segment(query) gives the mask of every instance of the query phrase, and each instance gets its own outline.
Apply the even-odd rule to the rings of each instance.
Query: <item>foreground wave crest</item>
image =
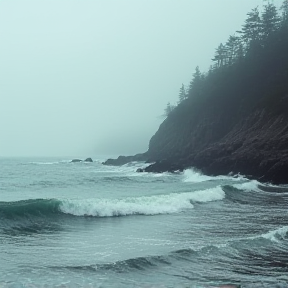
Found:
[[[158,195],[146,197],[130,197],[122,199],[101,199],[69,200],[47,199],[33,199],[14,202],[0,202],[0,218],[12,218],[24,216],[42,216],[40,215],[46,216],[64,213],[76,216],[108,217],[115,216],[140,215],[149,215],[166,214],[180,212],[184,210],[193,208],[193,202],[206,202],[220,200],[224,198],[225,194],[220,186],[215,188],[192,192],[182,193],[173,193],[166,195]]]

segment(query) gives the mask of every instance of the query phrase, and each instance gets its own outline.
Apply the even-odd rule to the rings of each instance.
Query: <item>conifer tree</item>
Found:
[[[261,20],[259,12],[258,7],[257,7],[251,10],[251,12],[247,13],[247,19],[246,19],[241,31],[237,31],[242,34],[242,38],[248,49],[249,49],[249,46],[253,45],[253,42],[258,41],[260,40],[261,36]]]
[[[175,107],[175,106],[170,104],[170,102],[168,102],[166,108],[164,110],[164,116],[166,116],[166,117],[172,112]]]
[[[284,1],[281,7],[282,12],[281,25],[287,27],[288,27],[288,0],[284,0]]]
[[[236,58],[238,61],[242,61],[243,60],[245,55],[244,52],[244,48],[242,43],[240,41],[239,43],[236,50]]]
[[[214,58],[211,60],[216,62],[216,66],[218,67],[222,67],[225,63],[226,65],[227,59],[227,50],[225,46],[221,43],[220,44],[216,50]]]
[[[203,78],[199,68],[199,66],[198,65],[195,69],[195,72],[193,73],[193,77],[191,81],[190,80],[189,91],[189,96],[196,94],[199,94],[200,92],[203,80]]]
[[[261,24],[262,32],[262,36],[265,40],[272,32],[275,32],[279,27],[280,22],[280,18],[278,15],[277,9],[276,8],[274,4],[270,3],[269,3],[264,6],[264,10],[262,14]]]
[[[177,103],[180,103],[186,99],[187,99],[187,96],[184,84],[183,83],[179,91],[179,102]]]
[[[239,44],[239,37],[230,35],[228,40],[226,44],[226,49],[227,61],[228,65],[232,65],[234,63],[237,53],[237,47]]]

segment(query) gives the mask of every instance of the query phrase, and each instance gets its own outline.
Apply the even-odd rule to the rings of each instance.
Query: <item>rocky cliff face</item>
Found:
[[[149,172],[157,172],[181,170],[192,167],[202,170],[204,174],[214,175],[227,174],[231,172],[235,174],[239,173],[265,182],[282,183],[288,183],[288,95],[284,95],[273,108],[260,105],[250,110],[239,107],[238,103],[231,103],[222,108],[215,102],[195,104],[188,114],[183,113],[183,109],[178,109],[164,121],[150,141],[148,151],[144,153],[126,157],[120,156],[117,160],[108,159],[105,164],[112,165],[121,165],[133,161],[157,162],[143,170]]]
[[[170,159],[172,158],[179,159],[183,158],[183,160],[189,158],[192,154],[196,154],[210,146],[213,143],[215,143],[224,137],[236,124],[239,119],[239,115],[242,111],[238,111],[237,102],[226,103],[224,108],[221,103],[215,101],[206,101],[202,102],[189,103],[185,108],[186,103],[173,112],[169,116],[160,126],[157,132],[150,140],[148,153],[152,160],[155,161],[162,159]],[[188,106],[189,110],[185,111]]]
[[[233,110],[233,105],[219,111],[217,106],[204,108],[194,107],[199,113],[191,113],[184,119],[178,118],[177,114],[169,116],[160,126],[157,132],[150,140],[149,149],[146,153],[125,157],[121,156],[116,160],[108,160],[105,164],[116,165],[121,165],[131,161],[138,161],[157,162],[143,170],[149,172],[157,172],[181,170],[192,167],[202,170],[204,174],[214,175],[227,174],[231,172],[235,174],[240,173],[265,182],[282,183],[288,183],[288,113],[277,113],[261,106],[247,113],[243,116],[241,111]],[[283,111],[288,110],[288,95],[278,103]]]
[[[148,151],[142,154],[125,157],[121,156],[115,160],[109,159],[104,163],[110,165],[121,165],[131,161],[157,162],[140,171],[156,172],[182,170],[189,167],[195,167],[207,174],[215,175],[232,173],[240,173],[264,181],[288,184],[288,42],[288,25],[281,28],[268,38],[260,45],[252,45],[244,57],[234,64],[226,66],[210,72],[199,80],[198,88],[190,93],[188,98],[179,104],[168,116],[151,139]]]
[[[175,165],[180,169],[191,167],[195,167],[202,170],[204,173],[217,175],[222,174],[235,173],[239,173],[253,177],[263,181],[270,181],[276,183],[288,183],[288,118],[285,113],[277,114],[273,113],[263,108],[254,110],[245,117],[239,120],[236,117],[227,119],[227,115],[218,115],[215,117],[210,111],[196,119],[188,125],[184,125],[176,127],[172,120],[168,120],[162,124],[157,132],[151,139],[148,154],[151,161],[157,161],[161,159],[165,159],[175,167]],[[287,97],[282,104],[288,104]],[[153,172],[153,167],[148,169]]]

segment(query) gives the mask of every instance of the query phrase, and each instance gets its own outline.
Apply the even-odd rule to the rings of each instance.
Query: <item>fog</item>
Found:
[[[149,140],[163,120],[162,115],[167,102],[176,103],[178,99],[178,93],[182,83],[188,85],[196,66],[200,66],[201,71],[208,71],[215,49],[221,42],[226,42],[229,35],[240,29],[249,11],[257,6],[262,6],[262,0],[85,0],[0,0],[0,156],[59,156],[78,155],[91,156],[103,154],[131,154],[147,151]]]

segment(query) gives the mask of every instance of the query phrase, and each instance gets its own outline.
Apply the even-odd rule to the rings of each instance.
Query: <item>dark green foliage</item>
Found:
[[[179,102],[178,102],[179,104],[186,99],[187,99],[187,95],[184,84],[183,83],[179,91]]]
[[[248,47],[256,41],[256,42],[260,40],[261,30],[261,21],[259,12],[258,7],[257,7],[251,10],[251,12],[247,13],[247,18],[240,32],[242,34],[242,38],[247,47]]]
[[[273,4],[269,3],[264,6],[264,11],[262,14],[261,29],[262,27],[262,38],[265,39],[272,33],[276,31],[279,28],[280,18],[278,15],[277,9],[276,8]]]
[[[166,117],[174,110],[175,106],[170,104],[170,102],[168,102],[166,107],[164,111],[164,116]]]
[[[240,58],[244,56],[243,53],[243,46],[239,44],[241,44],[239,37],[238,37],[234,35],[232,37],[231,34],[226,44],[227,62],[228,65],[232,65],[238,57],[239,58]]]
[[[190,82],[188,96],[197,95],[201,94],[201,92],[203,84],[204,79],[204,75],[202,75],[200,71],[199,67],[198,65],[195,69],[195,72],[193,73],[193,77],[191,81]]]
[[[180,89],[178,106],[176,108],[169,103],[165,110],[165,115],[170,117],[170,113],[173,109],[173,119],[187,117],[188,121],[192,121],[192,115],[198,114],[199,107],[212,106],[231,116],[231,119],[239,119],[260,105],[265,108],[276,113],[288,113],[287,105],[282,101],[288,97],[288,0],[284,0],[281,10],[281,18],[276,8],[272,3],[268,2],[263,8],[263,12],[260,14],[258,7],[247,13],[247,17],[241,31],[237,31],[238,35],[231,35],[225,44],[220,44],[217,48],[213,59],[214,64],[210,68],[208,73],[201,73],[198,65],[196,68],[189,86],[188,93],[186,93],[184,83]],[[185,100],[185,105],[180,104]]]
[[[284,26],[287,27],[288,25],[288,0],[284,0],[284,1],[281,7],[282,13],[281,23],[283,27]]]
[[[225,46],[221,43],[220,44],[217,49],[216,49],[214,58],[212,60],[216,62],[214,66],[218,68],[223,66],[227,61],[227,50]]]

